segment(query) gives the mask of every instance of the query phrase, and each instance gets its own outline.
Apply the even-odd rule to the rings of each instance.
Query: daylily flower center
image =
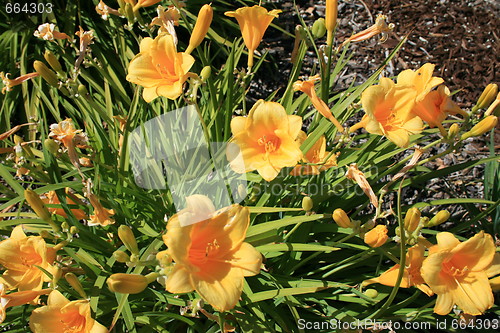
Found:
[[[199,247],[191,248],[189,252],[189,258],[190,262],[196,266],[199,266],[204,264],[210,259],[216,258],[219,252],[220,245],[216,238],[212,241],[207,243],[205,247]]]
[[[453,276],[454,277],[460,277],[466,274],[468,270],[469,270],[467,266],[464,267],[460,269],[460,268],[455,267],[451,261],[449,262],[443,262],[442,267],[443,267],[443,271],[449,275]]]
[[[21,254],[20,256],[20,260],[23,265],[31,267],[33,265],[40,265],[43,261],[40,255],[34,251],[32,245],[21,245],[20,250]]]
[[[69,316],[63,320],[61,318],[61,324],[63,328],[64,326],[64,332],[73,333],[78,333],[84,331],[85,326],[86,322],[85,317],[84,317],[77,312],[79,311],[74,311],[74,313],[69,314]]]
[[[279,149],[281,142],[281,141],[277,136],[273,135],[264,135],[257,141],[258,145],[264,147],[265,152],[268,153],[272,153],[278,149]]]

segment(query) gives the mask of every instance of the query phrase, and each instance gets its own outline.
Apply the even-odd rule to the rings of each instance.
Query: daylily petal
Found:
[[[261,268],[262,262],[262,256],[260,252],[256,250],[253,246],[248,243],[242,243],[239,249],[233,253],[233,266],[241,268],[244,276],[253,276],[259,273]]]
[[[184,267],[180,265],[175,265],[172,272],[168,276],[165,286],[166,290],[172,293],[185,293],[190,292],[194,290],[194,286],[191,280],[190,275]]]

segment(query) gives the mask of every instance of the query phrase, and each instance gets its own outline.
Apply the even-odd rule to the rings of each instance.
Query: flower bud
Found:
[[[489,131],[494,128],[497,124],[499,119],[495,116],[491,115],[483,119],[477,124],[469,131],[465,133],[461,136],[461,140],[464,140],[470,137],[479,136]]]
[[[460,130],[460,126],[457,123],[453,123],[450,127],[448,131],[448,139],[452,139],[458,134]]]
[[[59,86],[59,81],[58,81],[56,73],[47,67],[43,62],[39,61],[35,61],[33,65],[36,72],[48,83],[52,86],[58,88]]]
[[[63,272],[60,266],[55,266],[52,273],[53,278],[52,279],[52,287],[54,287],[59,283],[57,282],[61,279]]]
[[[333,32],[337,24],[338,6],[338,1],[336,0],[326,0],[325,26],[328,33],[327,40],[327,44],[330,45],[332,44],[333,36]]]
[[[429,221],[424,225],[427,227],[432,227],[436,226],[445,222],[449,219],[450,215],[450,213],[446,210],[441,210]]]
[[[132,231],[129,227],[125,225],[121,225],[118,229],[118,235],[120,239],[129,251],[133,254],[138,255],[139,253],[138,246],[134,235]]]
[[[352,228],[352,224],[351,220],[347,215],[343,209],[339,208],[333,212],[333,219],[339,227],[346,228]]]
[[[407,232],[411,234],[412,233],[418,228],[420,221],[421,213],[417,208],[413,207],[407,211],[404,221],[404,227]]]
[[[169,254],[167,250],[165,250],[157,253],[156,258],[158,261],[160,266],[163,268],[170,266],[172,262],[172,258]]]
[[[313,206],[313,200],[308,196],[307,196],[303,198],[302,203],[302,207],[304,211],[308,212],[312,210]]]
[[[52,222],[51,215],[43,202],[40,198],[38,194],[37,194],[32,190],[27,188],[24,192],[25,199],[36,214],[39,217],[43,220],[47,222],[49,221]]]
[[[44,146],[52,155],[56,155],[58,151],[59,147],[59,145],[55,140],[51,139],[48,139],[44,140]]]
[[[498,93],[495,100],[493,102],[488,108],[484,115],[485,116],[493,115],[498,117],[499,115],[500,117],[500,93]]]
[[[210,78],[211,74],[211,66],[206,66],[201,70],[200,75],[200,77],[203,83],[204,82],[205,82]]]
[[[136,294],[141,292],[148,287],[148,280],[145,276],[138,274],[133,274],[117,273],[110,276],[106,281],[109,289],[113,292],[128,294]]]
[[[81,84],[78,87],[78,93],[82,96],[88,96],[89,93],[85,85]]]
[[[128,254],[123,251],[119,250],[117,250],[113,252],[113,256],[116,260],[117,262],[124,263],[130,260],[130,258]]]
[[[44,57],[48,64],[57,72],[61,74],[62,73],[63,73],[61,64],[60,63],[57,58],[50,50],[46,50],[44,54]]]
[[[489,83],[485,88],[478,100],[475,107],[476,109],[480,109],[487,108],[493,101],[498,92],[498,86],[497,84],[493,84]]]
[[[70,233],[73,234],[73,235],[78,233],[79,231],[79,229],[75,226],[71,226],[70,229]]]
[[[319,18],[319,19],[315,21],[312,27],[311,31],[314,38],[319,39],[323,37],[325,35],[326,31],[325,19],[323,18]]]
[[[376,298],[378,295],[378,291],[374,289],[367,289],[363,294],[368,297],[371,298]]]
[[[209,29],[213,16],[213,8],[208,4],[203,5],[198,14],[198,18],[197,19],[191,35],[188,47],[185,52],[189,54],[198,46],[199,46],[205,37]]]
[[[387,237],[388,230],[386,226],[384,225],[377,225],[377,226],[365,234],[364,238],[364,242],[373,248],[382,246],[388,239],[388,235]]]
[[[77,291],[79,295],[83,298],[87,298],[87,296],[79,280],[76,276],[76,275],[70,272],[71,273],[66,273],[65,276],[66,281],[70,284],[73,289]]]

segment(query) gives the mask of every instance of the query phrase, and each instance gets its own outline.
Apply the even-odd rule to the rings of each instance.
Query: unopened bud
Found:
[[[70,233],[73,234],[73,235],[78,233],[79,231],[79,229],[75,226],[71,226],[70,229]]]
[[[377,225],[376,227],[366,233],[364,237],[364,242],[369,245],[369,246],[374,248],[382,246],[387,241],[388,237],[387,235],[388,231],[387,227],[384,225]]]
[[[52,155],[56,155],[58,151],[59,147],[59,145],[55,140],[51,139],[48,139],[44,140],[44,146]]]
[[[58,88],[59,86],[59,81],[58,81],[56,73],[47,67],[43,62],[39,61],[35,61],[33,65],[36,72],[48,83],[52,86]]]
[[[59,280],[61,279],[63,272],[60,266],[55,266],[52,272],[52,277],[53,275],[52,281],[52,285],[55,286],[57,285]]]
[[[36,214],[39,217],[43,220],[47,222],[49,222],[47,221],[53,222],[50,214],[47,208],[43,202],[40,198],[38,194],[37,194],[32,190],[27,188],[24,192],[25,199]]]
[[[205,37],[209,29],[213,16],[213,8],[208,4],[203,5],[198,14],[198,17],[191,35],[188,47],[185,52],[189,54],[198,46],[199,46]]]
[[[446,210],[441,210],[424,226],[429,227],[433,227],[441,224],[445,222],[449,219],[450,215],[450,213]]]
[[[404,227],[407,232],[411,234],[412,233],[416,230],[419,225],[421,216],[421,211],[417,209],[419,208],[411,207],[407,212],[404,221]]]
[[[61,64],[60,63],[56,56],[49,50],[46,50],[44,54],[44,57],[47,62],[52,68],[52,69],[61,74],[62,73],[63,73]]]
[[[39,235],[43,238],[50,238],[48,239],[52,238],[52,237],[48,231],[46,230],[41,230],[39,233]]]
[[[66,281],[71,285],[73,289],[77,291],[82,298],[87,298],[87,296],[79,280],[76,276],[76,275],[70,272],[71,273],[66,273],[65,276]]]
[[[371,298],[376,298],[378,295],[378,291],[374,289],[367,289],[363,294],[368,297]]]
[[[172,261],[172,257],[169,254],[167,250],[165,250],[157,253],[156,258],[158,260],[159,264],[162,268],[164,268],[171,265]]]
[[[123,251],[119,250],[117,250],[113,252],[113,256],[116,260],[117,262],[124,263],[130,260],[130,258],[128,254]]]
[[[339,208],[333,212],[333,219],[338,226],[344,228],[352,228],[352,222],[343,209]]]
[[[121,225],[118,229],[118,235],[120,239],[129,251],[133,254],[138,255],[139,253],[138,246],[134,235],[132,231],[129,227],[125,225]]]
[[[480,109],[487,108],[493,101],[498,92],[498,85],[496,84],[491,84],[491,83],[486,86],[478,100],[476,104],[476,109]]]
[[[106,281],[109,289],[113,292],[128,294],[137,294],[141,292],[146,289],[149,283],[147,277],[139,274],[133,274],[117,273],[110,276]]]
[[[88,95],[89,93],[85,85],[81,84],[78,87],[78,92],[81,96],[85,96],[84,97]]]
[[[495,116],[491,115],[483,119],[477,124],[469,131],[465,133],[461,136],[461,140],[464,140],[470,137],[479,136],[489,131],[494,128],[497,124],[499,119]]]
[[[204,82],[205,82],[210,78],[211,74],[211,66],[206,66],[201,70],[200,75],[200,77],[203,83]]]
[[[495,99],[493,102],[488,108],[484,115],[486,116],[493,115],[499,117],[500,115],[500,94],[499,92]]]
[[[326,0],[326,1],[325,24],[328,35],[327,36],[327,45],[331,45],[333,40],[333,32],[337,24],[338,8],[338,1],[336,0]]]
[[[312,210],[313,206],[313,200],[309,197],[307,196],[303,198],[302,203],[302,207],[304,211],[308,212]]]
[[[64,221],[61,223],[61,227],[64,232],[69,231],[70,226],[69,225],[66,221]]]
[[[458,134],[460,130],[460,126],[457,123],[453,123],[450,127],[448,131],[448,139],[452,139]]]
[[[319,18],[319,19],[315,21],[312,27],[311,31],[314,38],[319,39],[323,37],[325,35],[326,31],[325,19],[323,18]]]

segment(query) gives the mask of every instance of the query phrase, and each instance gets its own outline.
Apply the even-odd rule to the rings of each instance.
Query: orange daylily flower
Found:
[[[82,133],[82,130],[78,130],[74,127],[72,119],[68,118],[61,122],[50,126],[50,130],[49,137],[56,140],[60,142],[64,145],[67,150],[70,160],[75,167],[79,168],[79,161],[75,147],[78,146],[84,147],[88,140],[88,139],[85,133]]]
[[[299,176],[300,175],[317,175],[321,172],[330,168],[337,165],[336,160],[336,155],[332,154],[330,157],[330,152],[326,151],[326,140],[325,136],[321,136],[307,152],[303,158],[304,163],[318,164],[316,165],[298,165],[291,171],[291,175]],[[301,131],[297,140],[300,145],[306,140],[307,136],[305,132]]]
[[[61,203],[55,191],[48,191],[41,199],[44,204],[55,205],[60,205]],[[65,191],[68,197],[66,198],[67,204],[72,205],[83,205],[85,204],[74,195],[69,192],[69,188],[66,188]],[[85,219],[89,219],[85,212],[81,209],[76,209],[70,209],[76,219],[80,220]],[[66,218],[68,217],[66,213],[63,208],[47,207],[48,211],[53,214],[57,214]]]
[[[323,116],[331,121],[336,127],[339,132],[343,132],[345,130],[342,126],[335,117],[334,117],[326,103],[317,96],[314,86],[315,82],[320,80],[320,76],[316,75],[304,81],[297,80],[293,85],[293,89],[296,91],[301,91],[307,95],[311,101],[313,105]]]
[[[75,34],[79,37],[80,41],[79,48],[79,56],[75,62],[75,71],[78,70],[85,57],[85,55],[90,51],[89,47],[93,42],[94,37],[94,33],[93,30],[88,31],[84,31],[82,27],[80,26],[79,30]]]
[[[29,326],[32,332],[41,333],[52,333],[55,329],[59,332],[103,333],[107,333],[108,329],[104,326],[96,321],[91,316],[91,308],[88,300],[82,300],[70,301],[58,291],[54,289],[49,295],[47,305],[36,309],[31,313]]]
[[[0,242],[0,263],[6,270],[0,278],[0,283],[2,283],[9,289],[18,289],[19,291],[36,290],[40,290],[44,282],[49,282],[50,278],[37,267],[38,266],[50,272],[53,272],[53,265],[57,251],[62,246],[58,245],[53,247],[48,247],[44,239],[40,236],[26,236],[21,225],[14,227],[10,237]]]
[[[24,82],[32,78],[38,77],[39,73],[35,72],[22,75],[14,79],[10,79],[7,77],[11,74],[8,73],[4,74],[4,72],[0,72],[0,78],[5,86],[2,89],[2,94],[6,94],[4,93],[12,90],[12,87],[19,85]]]
[[[55,24],[50,23],[46,23],[41,25],[40,25],[36,31],[34,32],[34,36],[45,40],[52,41],[55,39],[66,39],[70,40],[71,39],[67,34],[59,32],[54,30],[55,28]]]
[[[351,127],[350,130],[352,132],[363,126],[369,133],[383,135],[400,147],[407,147],[409,143],[409,135],[419,133],[423,130],[423,125],[422,120],[411,112],[415,103],[415,89],[397,85],[391,80],[387,78],[381,78],[379,85],[375,85],[368,88],[362,93],[361,101],[366,114],[359,123]]]
[[[248,58],[248,68],[251,69],[253,65],[253,56],[263,37],[265,32],[274,18],[278,18],[278,14],[282,11],[275,9],[268,12],[266,8],[256,5],[252,7],[245,7],[239,8],[235,11],[224,12],[226,16],[233,17],[237,20],[241,30],[244,42],[249,51]]]
[[[273,180],[283,167],[293,167],[303,157],[299,143],[295,141],[302,127],[302,118],[295,115],[288,115],[283,107],[278,103],[259,100],[251,109],[248,117],[234,117],[231,122],[231,129],[234,136],[229,143],[226,154],[233,170],[239,173],[249,172],[255,170],[267,181]]]
[[[182,94],[182,87],[187,78],[187,74],[194,62],[194,58],[190,55],[180,52],[178,53],[172,36],[166,33],[162,33],[154,39],[148,37],[143,39],[140,44],[140,53],[133,58],[130,62],[126,79],[131,82],[139,85],[144,86],[143,97],[146,102],[150,102],[159,96],[163,96],[174,100]]]
[[[238,303],[243,287],[244,277],[259,274],[262,262],[262,256],[251,244],[243,242],[250,222],[248,208],[235,204],[215,212],[207,211],[191,211],[200,207],[205,207],[204,203],[199,205],[193,204],[191,209],[185,209],[170,218],[167,225],[167,233],[162,237],[168,248],[168,253],[176,263],[166,281],[166,290],[172,293],[184,293],[196,290],[201,297],[219,311],[226,311],[231,309]],[[181,215],[192,216],[210,215],[210,217],[200,222],[183,226],[182,219],[187,219]]]
[[[387,227],[384,225],[377,225],[376,227],[367,232],[364,236],[364,242],[371,247],[376,248],[374,247],[379,247],[385,244],[388,239],[387,235],[388,231]]]
[[[106,226],[115,223],[115,220],[110,217],[116,213],[113,209],[106,209],[100,202],[96,195],[91,192],[87,193],[87,197],[94,209],[94,214],[90,215],[89,226],[97,226],[95,225]]]
[[[440,130],[442,135],[446,137],[448,135],[442,124],[442,123],[450,113],[457,113],[463,115],[464,117],[468,117],[467,113],[464,111],[453,102],[450,97],[450,91],[446,86],[440,85],[437,90],[431,91],[419,102],[416,103],[412,111],[417,116],[427,123],[432,128],[437,126]]]
[[[368,28],[360,32],[353,35],[344,41],[338,48],[338,50],[342,49],[347,43],[352,42],[357,42],[361,41],[366,40],[379,34],[381,34],[380,42],[384,43],[387,39],[389,31],[390,33],[394,28],[394,24],[386,24],[387,17],[384,15],[378,15],[374,24]]]
[[[405,267],[400,285],[403,288],[408,288],[412,286],[415,286],[429,296],[433,295],[432,290],[425,283],[420,273],[420,270],[424,259],[425,246],[418,244],[408,249],[406,260]],[[388,270],[380,275],[379,277],[363,281],[363,286],[365,286],[374,283],[379,283],[388,286],[395,286],[397,278],[398,278],[400,265],[396,264]]]
[[[5,292],[5,286],[2,284],[0,284],[0,325],[5,320],[7,308],[21,305],[30,303],[33,304],[37,301],[38,297],[41,295],[49,294],[53,289],[32,290],[15,292],[7,294]]]
[[[450,312],[455,304],[466,314],[475,315],[480,315],[493,306],[494,302],[492,290],[488,280],[488,270],[494,262],[495,254],[495,245],[491,236],[482,231],[465,242],[461,242],[452,234],[448,232],[437,233],[438,244],[430,248],[429,256],[424,260],[421,270],[421,274],[425,282],[437,295],[437,300],[433,312],[444,316]]]

